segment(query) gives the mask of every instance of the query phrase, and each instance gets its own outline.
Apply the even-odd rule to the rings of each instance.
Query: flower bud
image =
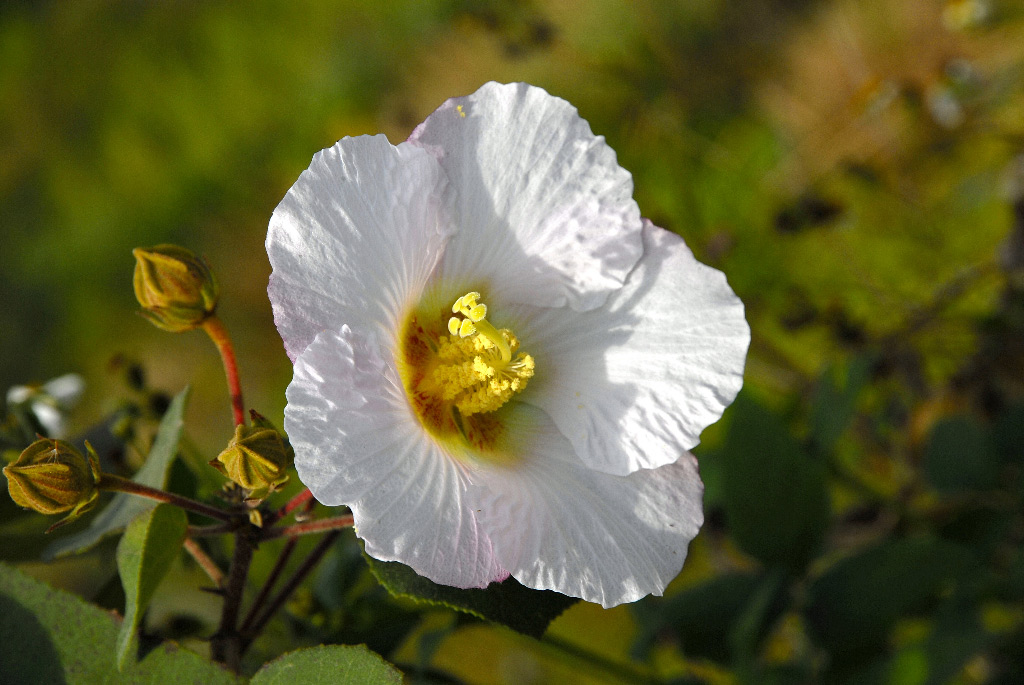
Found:
[[[207,262],[187,249],[173,245],[160,245],[150,248],[137,248],[132,251],[137,261],[133,283],[136,296],[143,309],[142,314],[158,327],[171,332],[182,332],[196,328],[213,313],[217,305],[219,288]]]
[[[96,484],[100,477],[97,459],[90,445],[88,459],[72,445],[62,440],[39,439],[24,450],[14,462],[4,467],[3,471],[8,480],[9,493],[13,501],[20,506],[48,515],[71,511],[68,517],[56,525],[61,525],[77,518],[94,504],[98,495]]]
[[[238,425],[228,447],[209,463],[233,481],[249,491],[248,500],[261,500],[271,492],[280,489],[288,479],[287,470],[294,461],[294,453],[279,432],[264,418],[252,411],[254,426]]]

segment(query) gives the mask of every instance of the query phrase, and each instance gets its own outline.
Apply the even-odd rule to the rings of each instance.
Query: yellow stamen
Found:
[[[430,383],[440,389],[443,400],[452,402],[463,417],[494,411],[502,406],[514,395],[522,391],[534,373],[534,360],[529,354],[519,354],[513,361],[513,354],[518,350],[519,340],[507,329],[499,330],[486,320],[487,306],[479,302],[480,292],[469,292],[456,300],[451,311],[458,315],[450,318],[447,325],[450,337],[442,337],[438,342],[437,357],[440,362],[430,375]]]

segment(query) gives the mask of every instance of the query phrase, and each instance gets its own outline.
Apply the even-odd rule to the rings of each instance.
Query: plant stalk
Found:
[[[214,660],[225,665],[235,672],[239,672],[241,658],[244,647],[243,637],[238,630],[238,619],[249,569],[256,545],[254,526],[246,526],[235,532],[235,547],[228,577],[222,586],[224,598],[220,625],[218,631],[211,637],[211,652]]]
[[[186,497],[141,484],[131,480],[110,474],[103,473],[96,485],[97,489],[110,491],[123,492],[155,500],[159,502],[172,504],[181,508],[207,517],[216,520],[227,522],[235,519],[235,515],[222,509],[208,505]]]
[[[216,346],[221,356],[227,380],[235,425],[244,425],[245,421],[244,405],[236,357],[232,343],[229,335],[219,318],[214,315],[208,318],[203,322],[202,327]]]

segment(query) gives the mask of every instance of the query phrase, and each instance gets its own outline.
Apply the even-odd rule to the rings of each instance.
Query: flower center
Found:
[[[452,316],[448,322],[449,337],[442,336],[438,342],[437,358],[440,362],[431,375],[431,379],[442,391],[443,400],[452,402],[463,416],[495,411],[524,389],[528,381],[534,374],[534,359],[530,355],[520,353],[513,359],[520,342],[509,329],[498,330],[486,320],[487,306],[478,302],[481,293],[471,292],[457,299],[451,311],[459,316]]]
[[[519,340],[510,330],[497,328],[487,320],[487,306],[479,301],[481,293],[469,292],[456,300],[451,309],[452,315],[447,321],[447,336],[439,325],[443,321],[430,316],[424,322],[416,311],[407,323],[401,339],[402,377],[410,402],[424,426],[439,439],[458,436],[475,448],[486,449],[493,446],[502,429],[500,423],[488,415],[502,407],[515,395],[523,391],[534,372],[535,363],[531,355],[519,352]]]

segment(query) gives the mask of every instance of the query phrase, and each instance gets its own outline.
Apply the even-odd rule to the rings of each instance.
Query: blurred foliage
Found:
[[[480,1],[448,0],[155,3],[20,1],[0,8],[0,293],[0,384],[4,388],[78,372],[87,389],[70,425],[97,446],[109,471],[134,473],[172,394],[194,381],[182,452],[168,476],[180,492],[208,495],[218,487],[203,464],[227,444],[229,419],[219,361],[198,333],[169,339],[133,315],[131,247],[174,241],[206,255],[223,284],[221,313],[235,335],[248,401],[277,422],[290,372],[264,293],[269,268],[263,247],[267,218],[313,153],[344,135],[383,131],[397,142],[447,97],[473,92],[484,80],[527,80],[573,102],[632,172],[642,213],[684,236],[699,258],[723,270],[746,305],[753,335],[744,394],[696,450],[706,484],[706,524],[668,595],[609,610],[578,602],[537,642],[462,614],[390,597],[370,574],[351,536],[344,536],[246,658],[249,671],[297,646],[364,642],[405,671],[412,683],[648,682],[655,683],[1012,683],[1024,681],[1024,7],[1014,0],[710,0]],[[20,511],[5,495],[0,497],[0,558],[106,608],[125,610],[110,545],[49,565],[38,563],[46,521]],[[201,609],[205,579],[190,560],[177,560],[149,606],[144,630],[200,650],[217,620]],[[12,412],[0,432],[3,449],[17,449],[35,430]],[[269,575],[278,546],[269,542],[254,564],[253,589]],[[231,551],[213,541],[208,552],[222,562]]]

